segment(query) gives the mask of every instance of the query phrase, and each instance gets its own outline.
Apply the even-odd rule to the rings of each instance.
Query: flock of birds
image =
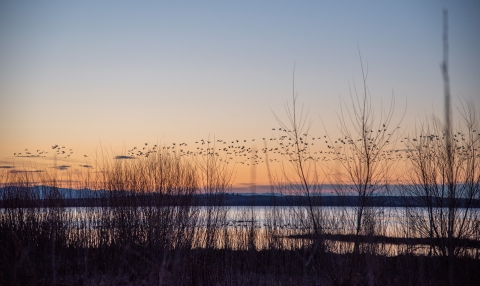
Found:
[[[219,161],[224,161],[228,164],[233,163],[248,166],[254,166],[265,163],[275,163],[282,162],[286,160],[290,162],[303,161],[311,160],[325,162],[338,160],[343,161],[354,160],[355,151],[348,153],[342,152],[342,148],[354,145],[354,141],[346,137],[332,140],[326,135],[318,137],[310,135],[306,133],[296,136],[292,131],[282,128],[272,128],[272,132],[278,130],[280,136],[276,136],[269,138],[261,138],[261,140],[251,139],[245,139],[225,140],[221,139],[209,140],[202,139],[194,142],[193,148],[186,143],[173,143],[169,145],[162,146],[154,145],[151,148],[147,142],[141,148],[135,147],[128,150],[125,156],[117,156],[117,159],[133,159],[146,158],[158,153],[172,153],[181,157],[186,156],[194,157],[207,156],[217,156]],[[404,158],[402,150],[398,149],[386,150],[380,150],[380,154],[376,157],[379,160],[398,160]],[[370,136],[367,140],[371,146],[375,145],[374,140],[375,136]],[[253,147],[259,142],[263,142],[264,147],[260,149]]]
[[[15,152],[13,157],[32,158],[45,158],[50,153],[57,158],[57,156],[63,159],[67,159],[71,157],[74,153],[73,148],[67,148],[64,146],[60,147],[58,144],[51,146],[51,151],[47,151],[38,149],[32,152],[25,148],[22,152]],[[62,165],[55,167],[59,170],[66,170],[71,166],[67,165]],[[81,164],[80,167],[87,168],[92,168],[93,166],[86,164]],[[86,154],[84,157],[88,157]]]
[[[15,152],[14,155],[16,157],[29,157],[31,158],[46,157],[49,152],[38,149],[37,149],[35,153],[30,152],[28,149],[24,149],[24,153],[20,152]],[[55,155],[64,157],[64,159],[68,158],[74,153],[72,149],[68,149],[67,150],[65,146],[60,147],[59,145],[53,145],[52,148],[52,154],[56,154]]]
[[[247,166],[254,166],[265,163],[294,162],[304,161],[325,162],[337,160],[345,164],[363,160],[365,148],[357,148],[363,144],[366,144],[375,161],[387,160],[400,160],[408,158],[408,152],[412,150],[410,145],[415,144],[426,138],[437,141],[442,138],[437,135],[426,135],[411,139],[404,137],[399,139],[402,146],[388,142],[396,130],[387,134],[387,128],[367,131],[368,135],[363,139],[353,139],[346,136],[331,140],[328,135],[318,136],[312,136],[306,133],[298,134],[284,128],[272,128],[272,131],[279,131],[278,135],[270,138],[252,139],[245,139],[225,140],[221,139],[207,140],[203,139],[196,141],[192,144],[182,143],[173,143],[161,146],[145,143],[140,147],[134,147],[128,150],[125,155],[118,156],[114,159],[136,159],[147,158],[155,154],[169,154],[181,157],[192,157],[196,158],[208,156],[214,156],[220,161]],[[50,152],[57,156],[62,156],[63,159],[67,159],[73,155],[74,151],[63,146],[53,145]],[[49,152],[40,150],[32,152],[26,150],[14,153],[15,157],[46,157]],[[465,141],[465,134],[455,133],[453,139],[459,144]],[[255,145],[263,144],[262,149],[256,149]],[[456,148],[461,151],[462,146]],[[82,157],[88,158],[87,154]]]

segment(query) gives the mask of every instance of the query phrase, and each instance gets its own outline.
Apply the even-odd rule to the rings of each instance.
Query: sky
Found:
[[[0,166],[25,166],[29,160],[38,164],[52,164],[52,154],[42,159],[18,158],[14,153],[49,149],[56,144],[74,152],[67,158],[57,158],[57,163],[66,166],[95,165],[90,160],[104,150],[112,157],[124,154],[133,147],[186,143],[193,149],[200,140],[232,142],[246,140],[245,147],[259,150],[265,146],[260,139],[275,136],[279,126],[273,114],[286,121],[285,103],[291,100],[293,92],[298,95],[297,105],[304,107],[311,121],[311,134],[334,134],[338,129],[341,100],[349,100],[352,90],[362,88],[362,63],[368,74],[367,81],[374,109],[379,110],[395,97],[395,120],[403,119],[401,126],[408,134],[426,115],[443,113],[443,86],[440,65],[442,61],[442,11],[447,8],[449,20],[449,65],[453,98],[464,98],[477,107],[480,102],[480,1],[173,1],[0,1]],[[252,182],[252,171],[238,164],[234,184],[238,186]],[[259,166],[255,179],[257,184],[268,184],[268,179],[263,167]]]

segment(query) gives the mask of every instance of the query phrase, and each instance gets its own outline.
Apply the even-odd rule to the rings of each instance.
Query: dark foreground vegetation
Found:
[[[420,237],[413,234],[415,228],[408,224],[388,225],[387,218],[380,216],[389,208],[369,207],[364,210],[376,212],[376,219],[364,227],[358,236],[351,231],[358,208],[349,207],[333,213],[344,217],[336,218],[328,213],[328,208],[316,207],[315,211],[321,226],[316,229],[305,206],[270,207],[261,221],[251,207],[243,207],[233,223],[226,215],[229,209],[221,205],[222,195],[212,194],[212,206],[197,206],[193,195],[174,196],[157,193],[156,199],[145,206],[142,202],[143,195],[110,191],[103,198],[108,204],[101,206],[66,207],[55,188],[49,188],[49,195],[40,206],[34,188],[10,187],[2,199],[6,208],[2,209],[0,223],[0,284],[5,285],[264,285],[448,285],[449,258],[440,251],[446,247],[445,238]],[[454,259],[456,285],[473,285],[480,280],[480,240],[476,239],[454,239],[456,253]],[[183,193],[184,189],[169,188],[172,191]],[[358,254],[353,253],[356,242],[359,246]]]

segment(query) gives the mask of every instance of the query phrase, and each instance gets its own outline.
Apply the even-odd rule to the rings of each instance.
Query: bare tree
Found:
[[[351,217],[353,230],[353,248],[349,265],[348,277],[338,279],[337,283],[355,284],[358,277],[357,273],[360,263],[360,255],[363,251],[361,237],[371,238],[375,235],[379,209],[371,207],[373,197],[384,192],[388,187],[394,164],[398,159],[394,152],[399,126],[401,119],[397,123],[393,123],[395,104],[395,98],[392,94],[390,104],[386,110],[381,107],[379,116],[375,117],[371,96],[367,83],[368,71],[364,68],[362,59],[360,55],[362,74],[362,89],[359,93],[354,83],[354,88],[350,95],[350,102],[341,101],[341,112],[339,116],[340,126],[340,137],[336,139],[327,136],[329,142],[328,149],[333,155],[333,162],[329,166],[335,182],[334,187],[338,196],[352,196],[356,198],[353,215],[345,208],[346,218]],[[372,243],[364,250],[371,253]],[[366,273],[371,277],[373,273]]]
[[[299,110],[297,104],[298,94],[295,93],[294,76],[293,78],[293,88],[292,101],[291,106],[288,102],[285,104],[286,122],[275,114],[274,115],[280,127],[279,129],[281,136],[275,139],[277,142],[281,153],[288,162],[281,165],[280,175],[273,175],[272,178],[276,190],[285,195],[296,195],[297,203],[299,198],[302,198],[304,207],[291,207],[290,210],[301,226],[307,232],[302,235],[313,238],[313,243],[312,247],[303,247],[303,253],[296,255],[301,258],[305,274],[307,269],[312,263],[316,255],[324,251],[323,224],[323,211],[321,207],[317,207],[321,204],[321,198],[320,193],[322,186],[319,175],[320,167],[310,154],[309,137],[310,121],[308,117],[308,112],[305,112],[303,108]]]
[[[408,208],[409,218],[409,231],[419,237],[429,237],[429,244],[428,255],[449,257],[449,282],[454,285],[453,258],[462,255],[468,255],[468,250],[463,244],[472,239],[476,239],[479,230],[480,212],[475,204],[480,197],[480,137],[477,131],[479,121],[473,108],[464,102],[460,111],[459,125],[451,131],[450,140],[446,134],[445,125],[435,118],[423,124],[416,132],[416,136],[408,141],[408,176],[410,183],[404,187],[405,194],[411,197],[410,202],[425,206],[425,212],[416,208]]]
[[[458,124],[453,125],[453,118],[450,95],[450,85],[448,71],[448,53],[447,12],[444,10],[444,58],[442,66],[442,72],[444,81],[445,119],[443,123],[435,117],[421,125],[412,138],[408,141],[409,177],[411,183],[405,188],[406,194],[426,208],[426,213],[415,208],[409,209],[409,230],[418,236],[429,238],[428,256],[446,256],[448,260],[448,280],[450,285],[455,285],[454,258],[460,255],[468,255],[467,245],[469,240],[477,239],[480,223],[480,210],[474,205],[480,197],[480,137],[477,131],[480,121],[472,104],[463,99],[458,110]]]

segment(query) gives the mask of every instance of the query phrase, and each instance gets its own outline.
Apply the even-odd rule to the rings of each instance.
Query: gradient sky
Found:
[[[295,64],[295,89],[312,119],[312,133],[325,134],[321,121],[333,132],[338,125],[337,115],[341,98],[348,98],[354,82],[359,86],[361,75],[359,50],[368,69],[368,84],[376,109],[394,93],[399,115],[406,107],[406,116],[401,126],[412,129],[418,119],[434,112],[440,115],[443,109],[443,90],[440,66],[442,59],[442,9],[447,8],[449,13],[450,61],[451,90],[454,97],[464,97],[478,106],[480,97],[480,1],[181,1],[138,1],[0,1],[0,166],[19,164],[13,153],[25,150],[46,150],[56,143],[74,149],[75,153],[61,164],[73,165],[87,162],[83,155],[93,156],[101,147],[116,153],[145,143],[194,142],[207,137],[226,140],[249,139],[248,147],[263,148],[250,140],[271,136],[272,128],[278,126],[272,112],[284,118],[284,103],[292,97],[292,75]],[[246,171],[237,175],[237,184],[248,182],[250,173]],[[256,177],[259,183],[266,183],[265,175]]]

